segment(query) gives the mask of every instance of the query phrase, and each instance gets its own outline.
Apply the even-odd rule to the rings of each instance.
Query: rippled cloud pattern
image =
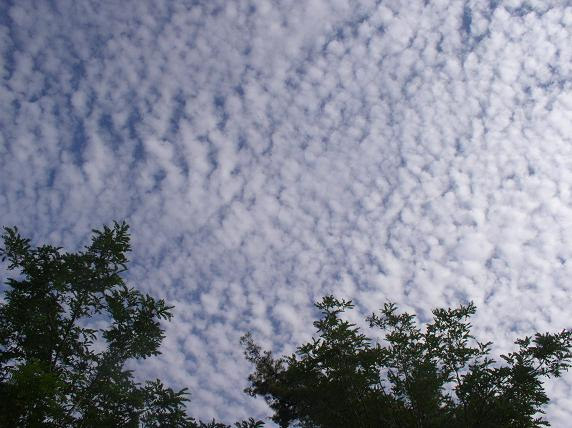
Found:
[[[229,421],[246,416],[268,416],[264,403],[242,394],[249,369],[237,341],[246,330],[275,352],[292,352],[295,344],[312,336],[313,302],[328,292],[355,300],[358,319],[390,299],[426,320],[432,307],[455,305],[472,299],[478,306],[474,332],[506,351],[514,338],[533,332],[569,328],[572,286],[572,6],[569,1],[511,0],[264,1],[20,0],[0,2],[0,216],[3,225],[17,225],[37,243],[48,241],[72,249],[85,244],[92,228],[123,218],[131,225],[134,249],[128,279],[135,286],[176,304],[175,319],[168,327],[162,356],[139,370],[192,390],[192,415]],[[548,385],[553,400],[547,412],[554,426],[566,426],[572,415],[572,378]]]

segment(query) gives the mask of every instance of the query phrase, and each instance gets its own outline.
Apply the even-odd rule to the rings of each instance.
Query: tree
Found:
[[[128,225],[115,223],[111,229],[105,225],[101,231],[95,229],[90,245],[83,251],[69,253],[49,245],[31,247],[29,239],[22,238],[16,228],[4,228],[4,248],[0,250],[2,261],[8,261],[8,269],[17,272],[16,278],[9,278],[5,285],[4,302],[0,304],[0,426],[51,427],[187,427],[218,428],[228,426],[214,421],[210,423],[198,422],[186,414],[187,389],[176,391],[164,385],[159,379],[138,383],[125,365],[130,359],[140,360],[160,354],[159,347],[164,336],[160,321],[172,319],[171,306],[127,286],[121,276],[126,269],[127,260],[126,253],[130,251]],[[234,424],[241,428],[262,427],[262,422],[251,419]]]
[[[326,296],[316,306],[323,316],[313,324],[317,329],[317,337],[298,347],[296,354],[275,358],[270,351],[263,351],[248,333],[242,339],[246,357],[254,366],[246,392],[253,396],[263,396],[274,412],[273,420],[283,428],[292,424],[303,427],[534,427],[550,425],[540,416],[549,400],[543,388],[542,379],[560,376],[569,366],[571,360],[572,332],[567,330],[554,334],[536,334],[516,341],[517,350],[501,357],[502,365],[490,357],[492,342],[479,342],[471,335],[469,319],[477,310],[472,303],[453,309],[437,309],[433,311],[434,319],[423,328],[417,326],[415,317],[407,313],[399,314],[396,305],[387,302],[379,313],[366,318],[370,325],[383,333],[381,341],[365,337],[358,327],[342,318],[342,313],[354,307],[352,302]]]

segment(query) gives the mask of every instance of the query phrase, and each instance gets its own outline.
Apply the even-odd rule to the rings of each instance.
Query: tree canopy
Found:
[[[124,367],[129,360],[140,360],[160,354],[159,348],[164,335],[160,321],[172,319],[171,307],[163,300],[154,298],[126,285],[121,275],[126,270],[127,254],[130,250],[128,227],[125,223],[115,223],[113,227],[95,230],[90,244],[83,251],[69,253],[50,245],[32,247],[29,239],[22,238],[16,228],[5,228],[2,236],[4,245],[0,252],[3,262],[8,260],[8,269],[17,273],[15,278],[9,278],[5,285],[4,301],[0,305],[0,426],[45,427],[196,427],[224,428],[228,426],[214,421],[208,423],[200,422],[187,415],[186,404],[189,395],[186,389],[175,391],[158,379],[146,381],[142,384],[135,381],[132,372]],[[262,422],[251,419],[235,423],[236,428],[253,428],[262,426]]]
[[[322,315],[314,324],[318,334],[291,355],[278,357],[258,346],[249,333],[241,339],[246,358],[254,365],[246,392],[252,396],[262,396],[273,411],[272,419],[282,427],[292,426],[334,428],[341,427],[536,427],[549,425],[542,415],[548,400],[542,380],[559,376],[568,369],[572,360],[572,332],[538,333],[515,341],[516,349],[496,360],[491,357],[492,342],[479,342],[471,333],[470,317],[476,313],[472,303],[453,308],[433,310],[433,320],[421,328],[413,315],[399,312],[396,304],[389,303],[366,319],[377,334],[369,338],[361,329],[344,318],[344,312],[353,308],[352,302],[329,295],[316,304]],[[0,308],[0,427],[150,427],[231,428],[223,423],[198,421],[187,414],[188,390],[172,390],[159,379],[137,382],[127,362],[157,356],[164,334],[161,322],[172,319],[172,306],[128,286],[121,275],[126,271],[130,244],[127,224],[117,223],[93,232],[91,243],[81,251],[71,252],[49,245],[35,247],[14,228],[4,228],[0,257],[16,275],[6,280]],[[261,428],[264,423],[252,418],[234,423],[235,428]]]
[[[501,357],[501,364],[490,357],[492,342],[479,342],[471,335],[469,319],[477,310],[472,303],[452,309],[437,309],[433,311],[433,320],[422,329],[411,314],[399,313],[395,304],[387,303],[380,312],[367,318],[370,326],[378,329],[383,334],[376,340],[369,338],[355,325],[343,319],[342,313],[354,307],[352,302],[326,296],[316,305],[323,316],[313,324],[317,329],[317,337],[298,347],[296,354],[275,358],[270,351],[263,351],[248,333],[242,339],[246,357],[254,366],[246,392],[253,396],[262,396],[274,412],[273,420],[282,427],[294,425],[305,427],[533,427],[549,425],[542,417],[543,408],[549,401],[541,380],[552,376],[557,377],[569,367],[571,359],[572,332],[547,333],[516,340],[517,350]]]

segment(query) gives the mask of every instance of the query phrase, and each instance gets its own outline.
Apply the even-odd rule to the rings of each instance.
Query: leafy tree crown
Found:
[[[304,427],[518,427],[535,427],[549,425],[541,416],[549,400],[543,388],[542,380],[548,377],[558,377],[569,367],[571,359],[572,332],[567,330],[557,333],[540,333],[516,341],[519,350],[501,356],[502,364],[490,357],[492,342],[479,342],[471,333],[470,317],[475,314],[476,308],[472,302],[455,308],[433,310],[433,320],[422,329],[418,325],[414,315],[399,312],[395,304],[387,302],[379,312],[367,317],[370,326],[382,332],[380,340],[369,339],[357,326],[341,318],[342,313],[353,308],[352,302],[327,296],[315,305],[321,312],[321,318],[314,323],[318,334],[311,341],[298,347],[296,354],[275,358],[270,351],[263,351],[248,333],[242,339],[246,357],[255,367],[249,378],[248,394],[263,396],[274,412],[273,420],[284,428],[292,424]]]

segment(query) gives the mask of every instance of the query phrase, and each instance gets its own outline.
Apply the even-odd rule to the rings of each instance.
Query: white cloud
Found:
[[[137,1],[111,5],[68,2],[33,4],[24,0],[10,8],[0,26],[3,78],[0,89],[0,208],[4,224],[18,224],[38,241],[48,239],[77,248],[93,227],[124,217],[132,226],[134,249],[130,278],[136,286],[176,303],[177,319],[169,326],[164,356],[142,370],[194,389],[192,409],[199,417],[230,419],[266,411],[241,393],[249,369],[236,346],[240,335],[251,328],[260,342],[280,351],[311,334],[312,301],[331,291],[353,299],[368,313],[389,299],[425,314],[433,306],[455,305],[462,299],[474,299],[480,309],[473,325],[485,337],[506,348],[515,334],[531,334],[530,328],[554,330],[567,327],[572,228],[570,158],[572,118],[570,25],[572,9],[557,2],[503,2],[492,9],[488,2],[468,1],[469,22],[461,2],[327,2],[210,2],[197,5]],[[564,426],[570,412],[566,400],[570,377],[556,387],[549,414],[554,426]]]

